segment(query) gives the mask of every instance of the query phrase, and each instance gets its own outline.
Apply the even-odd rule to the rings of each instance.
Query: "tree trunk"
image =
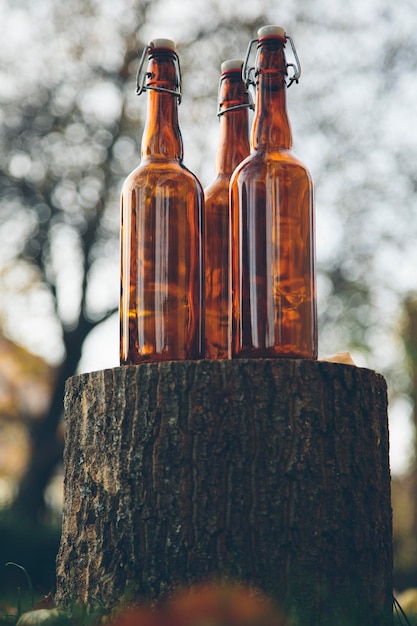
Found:
[[[297,626],[392,625],[392,535],[386,381],[373,371],[342,364],[285,359],[250,360],[173,362],[122,367],[75,376],[68,380],[65,400],[66,422],[65,485],[62,541],[57,561],[57,604],[64,607],[75,603],[109,609],[125,594],[157,600],[176,587],[210,578],[224,578],[248,582],[274,597]]]
[[[43,418],[35,422],[30,430],[31,440],[31,454],[26,468],[20,482],[17,496],[12,506],[14,511],[19,515],[34,523],[42,521],[45,513],[45,507],[44,492],[56,467],[62,460],[62,443],[57,431],[62,418],[62,399],[67,379],[74,374],[81,356],[83,342],[94,326],[81,312],[78,325],[70,331],[65,331],[63,336],[66,349],[66,356],[64,362],[58,370],[50,404]]]

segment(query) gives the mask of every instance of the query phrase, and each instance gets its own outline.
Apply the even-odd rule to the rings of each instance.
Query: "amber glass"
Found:
[[[231,358],[231,280],[229,208],[229,188],[230,178],[235,168],[249,153],[248,93],[242,78],[241,65],[233,69],[224,71],[221,76],[219,93],[220,139],[216,163],[216,176],[212,183],[205,189],[205,315],[206,357],[213,359]]]
[[[177,58],[172,50],[154,48],[150,53],[148,68],[148,113],[142,141],[142,156],[140,164],[126,179],[121,193],[121,249],[120,364],[204,358],[203,281],[203,260],[202,237],[204,196],[200,181],[183,165],[183,146],[178,121],[178,100],[176,96],[150,87],[177,90],[179,80]]]
[[[307,170],[292,154],[292,136],[286,108],[286,79],[285,38],[273,36],[259,39],[256,72],[256,103],[251,135],[251,155],[234,171],[231,181],[233,324],[232,353],[234,358],[280,357],[317,358],[317,331],[316,308],[313,192],[312,180]]]

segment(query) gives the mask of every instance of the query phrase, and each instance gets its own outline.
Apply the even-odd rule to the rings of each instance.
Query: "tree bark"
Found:
[[[75,376],[67,381],[65,404],[66,421],[65,484],[62,539],[57,561],[57,604],[64,607],[78,603],[91,608],[100,606],[109,611],[125,594],[158,601],[176,587],[211,578],[226,578],[250,583],[274,597],[295,624],[313,626],[392,625],[392,530],[386,385],[384,379],[373,371],[342,364],[285,359],[250,360],[173,362],[122,367]]]

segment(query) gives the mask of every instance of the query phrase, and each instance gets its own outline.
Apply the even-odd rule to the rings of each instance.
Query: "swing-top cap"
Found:
[[[286,38],[286,33],[285,29],[279,26],[273,25],[267,25],[258,29],[257,35],[259,40],[265,37],[278,37],[285,40]]]
[[[148,45],[151,50],[159,48],[168,49],[174,51],[172,52],[176,52],[176,45],[174,41],[170,39],[164,38],[156,38],[152,40],[151,40]]]
[[[229,59],[222,62],[221,67],[221,72],[222,74],[226,72],[235,71],[241,72],[242,70],[243,65],[244,61],[241,59]]]

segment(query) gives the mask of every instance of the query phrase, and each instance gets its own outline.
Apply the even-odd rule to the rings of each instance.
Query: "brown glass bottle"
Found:
[[[284,49],[287,40],[284,29],[268,26],[258,30],[257,59],[255,71],[256,89],[255,113],[251,134],[251,155],[236,168],[231,180],[233,326],[232,353],[233,358],[264,358],[274,357],[317,358],[317,323],[315,282],[314,216],[312,180],[307,170],[292,154],[292,136],[286,108],[286,88],[287,66]]]
[[[183,145],[178,120],[178,105],[180,81],[178,59],[173,41],[158,39],[148,45],[148,65],[144,84],[137,91],[147,90],[148,96],[147,118],[142,140],[141,164],[125,179],[121,196],[121,291],[120,314],[120,364],[204,358],[203,281],[203,252],[202,243],[204,196],[200,181],[183,165]]]
[[[220,138],[216,162],[216,178],[205,188],[205,315],[206,357],[213,359],[231,358],[231,282],[229,202],[229,188],[230,178],[235,168],[250,153],[248,111],[249,103],[248,92],[242,77],[243,61],[232,59],[222,63],[219,92]]]

